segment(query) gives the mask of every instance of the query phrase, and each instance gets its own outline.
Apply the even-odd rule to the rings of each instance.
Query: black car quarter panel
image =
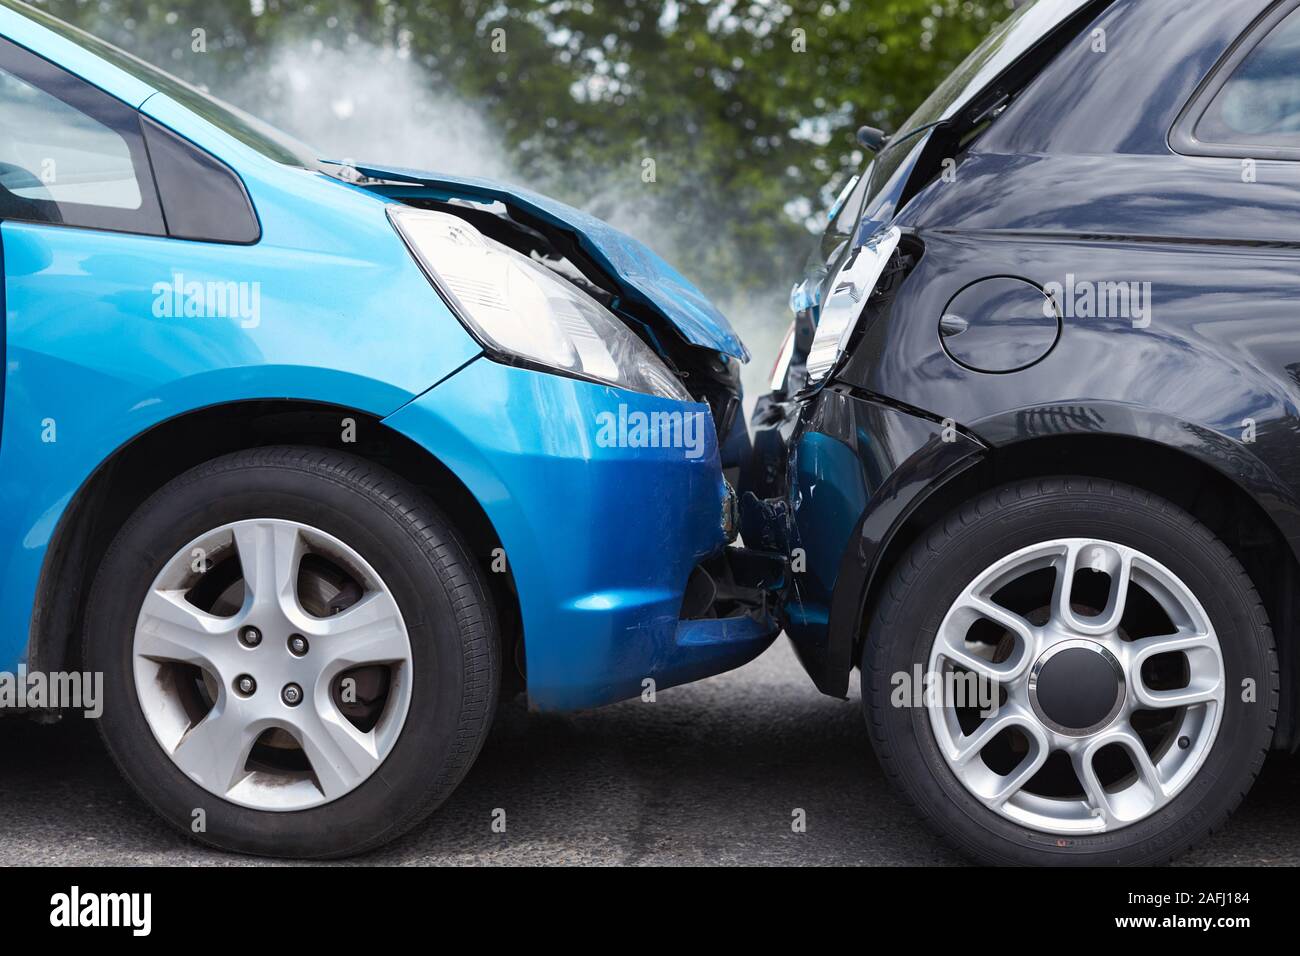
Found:
[[[1296,306],[1300,292],[1300,162],[1181,155],[1167,141],[1187,103],[1244,32],[1275,6],[1261,0],[1229,4],[1187,0],[1173,30],[1162,4],[1118,0],[1096,23],[1105,34],[1104,52],[1095,52],[1088,31],[1058,57],[957,160],[954,176],[927,183],[896,220],[922,253],[884,318],[866,327],[839,377],[847,385],[960,423],[995,447],[1056,434],[1121,435],[1185,450],[1251,494],[1294,548],[1300,544],[1300,473],[1294,439],[1300,428],[1300,339]],[[1060,338],[1035,364],[1009,372],[988,360],[982,372],[954,359],[962,331],[941,342],[944,311],[962,289],[994,276],[1014,277],[1045,291],[1060,317]]]
[[[951,421],[944,422],[869,396],[839,388],[826,388],[804,407],[789,443],[789,552],[791,560],[791,593],[786,605],[786,629],[803,664],[823,693],[845,697],[869,588],[885,550],[913,510],[950,475],[979,460],[983,446]],[[802,547],[804,539],[816,546]]]

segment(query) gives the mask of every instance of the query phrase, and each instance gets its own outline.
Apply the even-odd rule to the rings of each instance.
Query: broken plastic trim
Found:
[[[806,363],[808,384],[813,387],[825,380],[840,360],[869,298],[900,241],[901,233],[898,227],[890,227],[876,233],[852,251],[836,277],[823,307]]]
[[[786,559],[782,554],[732,546],[695,567],[688,581],[679,616],[681,620],[713,620],[748,617],[756,621],[765,621],[779,612],[781,597],[788,576]]]

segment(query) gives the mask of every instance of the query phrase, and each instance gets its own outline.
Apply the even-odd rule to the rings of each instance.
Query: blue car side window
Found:
[[[8,41],[0,40],[0,218],[158,235],[165,234],[165,224],[151,174],[137,111],[36,55]]]

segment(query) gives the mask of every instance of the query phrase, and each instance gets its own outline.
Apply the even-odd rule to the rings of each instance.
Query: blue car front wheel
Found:
[[[449,522],[419,490],[361,458],[311,448],[277,447],[240,452],[197,467],[152,496],[127,523],[106,557],[92,594],[85,652],[88,666],[105,674],[106,706],[100,729],[125,777],[163,816],[204,842],[244,852],[310,857],[356,853],[396,837],[441,803],[469,768],[490,725],[499,679],[495,617],[478,571]]]

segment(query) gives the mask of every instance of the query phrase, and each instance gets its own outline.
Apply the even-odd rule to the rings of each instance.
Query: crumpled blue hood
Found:
[[[465,177],[393,167],[353,163],[352,167],[370,178],[417,184],[435,191],[442,197],[481,202],[498,201],[574,234],[582,250],[617,282],[624,297],[641,302],[664,317],[690,343],[715,350],[747,362],[750,356],[728,321],[692,283],[642,243],[593,216],[558,201],[528,190],[474,177]]]

